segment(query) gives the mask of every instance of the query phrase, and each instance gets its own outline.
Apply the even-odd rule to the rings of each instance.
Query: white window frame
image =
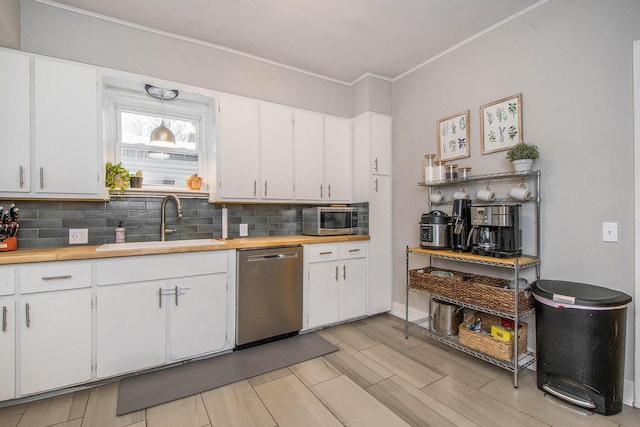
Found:
[[[126,144],[119,141],[121,124],[120,112],[125,111],[153,115],[170,119],[174,118],[197,122],[196,151],[170,147],[157,148],[162,151],[169,153],[181,153],[198,155],[198,176],[203,177],[203,185],[200,192],[208,192],[214,179],[213,173],[208,166],[211,162],[209,157],[215,154],[215,138],[213,122],[215,115],[214,104],[216,99],[197,95],[201,99],[195,100],[188,99],[194,97],[181,92],[177,100],[164,101],[164,107],[161,102],[143,92],[139,93],[114,86],[105,86],[104,92],[105,116],[105,159],[110,159],[114,164],[121,161],[120,156],[121,148],[143,149],[148,150],[154,147],[146,144]],[[143,184],[143,192],[188,192],[186,185]]]

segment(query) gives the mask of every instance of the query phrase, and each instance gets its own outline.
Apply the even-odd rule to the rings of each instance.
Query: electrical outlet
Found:
[[[248,224],[239,224],[239,233],[240,237],[247,237],[248,235]]]
[[[87,244],[88,242],[88,229],[69,229],[69,244]]]

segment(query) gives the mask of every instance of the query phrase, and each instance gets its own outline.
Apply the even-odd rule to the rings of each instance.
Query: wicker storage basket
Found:
[[[483,307],[497,311],[514,315],[515,311],[514,290],[508,288],[509,280],[476,275],[473,277],[461,282],[456,286],[454,298],[459,301]],[[533,296],[529,290],[518,290],[518,307],[519,313],[532,309],[534,305],[534,300]]]
[[[471,324],[479,317],[482,321],[481,329],[489,333],[492,325],[501,325],[501,318],[486,313],[476,312],[459,325],[459,343],[498,359],[505,361],[513,361],[513,349],[514,337],[509,341],[504,341],[497,338],[467,329],[467,325]],[[527,348],[527,333],[528,325],[524,322],[518,322],[518,353],[519,355],[525,352]]]
[[[470,304],[509,314],[515,314],[514,291],[508,288],[510,280],[434,267],[427,267],[409,271],[409,286],[413,288],[422,289],[434,294],[450,298]],[[529,291],[519,290],[518,295],[518,310],[522,312],[532,309],[534,304],[533,296]],[[434,271],[443,271],[452,273],[454,277],[446,277],[429,274]]]
[[[465,273],[455,271],[446,269],[431,267],[426,267],[426,268],[411,270],[409,272],[409,287],[414,288],[421,289],[444,297],[453,298],[455,297],[455,284],[461,282]],[[429,274],[433,271],[443,271],[452,273],[454,277],[446,277]]]

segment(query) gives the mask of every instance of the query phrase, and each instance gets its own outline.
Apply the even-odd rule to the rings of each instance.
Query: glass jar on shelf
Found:
[[[436,169],[434,163],[437,154],[426,154],[424,157],[424,181],[427,182],[436,181]]]
[[[471,167],[463,167],[458,169],[459,178],[462,180],[466,180],[470,175]]]
[[[453,181],[457,180],[458,176],[457,168],[457,164],[447,164],[446,167],[446,180],[449,181]]]
[[[436,170],[436,177],[435,181],[445,181],[446,179],[446,161],[442,160],[439,160],[434,162],[434,163]]]

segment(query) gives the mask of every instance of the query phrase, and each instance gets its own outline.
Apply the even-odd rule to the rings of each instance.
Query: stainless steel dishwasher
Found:
[[[301,246],[288,246],[254,249],[237,249],[237,271],[238,277],[236,323],[236,349],[242,348],[290,335],[295,335],[302,327],[303,283],[303,251]]]

